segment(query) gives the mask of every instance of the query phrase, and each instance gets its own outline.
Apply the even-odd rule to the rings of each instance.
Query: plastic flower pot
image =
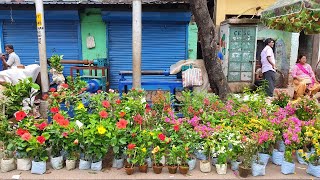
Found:
[[[134,172],[134,167],[129,164],[126,166],[125,165],[125,170],[127,174],[128,175],[132,175]]]
[[[15,161],[14,158],[7,159],[3,159],[2,157],[1,162],[1,172],[8,172],[13,170],[16,169]]]
[[[168,165],[168,170],[170,174],[176,174],[178,166],[176,165]]]
[[[160,174],[162,171],[163,166],[160,162],[159,164],[153,164],[153,170],[155,174]]]
[[[124,158],[120,158],[122,159],[115,159],[114,158],[112,167],[117,168],[119,169],[123,167],[124,163]]]
[[[102,161],[97,161],[99,162],[92,162],[91,165],[91,170],[96,171],[101,171],[102,167]]]
[[[276,149],[274,149],[272,153],[272,162],[277,165],[281,165],[284,159],[284,152],[279,151]]]
[[[91,168],[91,161],[88,161],[80,159],[79,165],[79,169],[82,170],[86,170]]]
[[[179,168],[179,172],[184,175],[188,173],[189,169],[189,166],[186,164],[182,164],[184,165],[180,165]]]
[[[200,163],[200,171],[204,173],[207,173],[211,172],[211,165],[210,161],[205,160],[201,160]]]
[[[38,162],[32,161],[31,173],[34,174],[44,174],[46,171],[46,163],[47,162],[43,161]]]
[[[58,170],[63,168],[63,156],[60,156],[56,157],[51,157],[50,159],[50,163],[53,169]]]
[[[231,170],[235,171],[239,169],[239,165],[243,162],[233,160],[232,162],[231,160]]]
[[[187,162],[189,166],[189,171],[193,170],[194,169],[195,169],[196,164],[196,160],[197,159],[193,158],[191,159]]]
[[[265,164],[261,163],[257,163],[255,161],[252,165],[252,175],[255,176],[264,176],[265,174],[265,168],[266,168]]]
[[[240,165],[239,168],[239,176],[244,178],[248,177],[248,176],[251,172],[251,168],[246,168]]]
[[[309,165],[308,164],[300,155],[298,149],[296,152],[296,156],[299,164],[305,165]],[[306,153],[307,158],[309,155],[310,157],[310,153]]]
[[[259,153],[259,158],[258,156],[259,162],[260,162],[264,164],[265,165],[267,165],[269,160],[270,156],[269,154],[261,153]]]
[[[146,160],[146,162],[148,166],[148,168],[152,168],[152,161],[150,157],[149,156]]]
[[[286,174],[284,175],[290,174],[294,174],[295,170],[295,164],[290,162],[288,162],[284,160],[282,163],[281,168],[281,173]]]
[[[28,158],[21,158],[17,159],[17,170],[24,171],[29,171],[31,168],[31,160]]]
[[[226,174],[227,172],[227,164],[215,164],[216,168],[217,174],[222,175]]]
[[[138,168],[140,172],[145,173],[147,173],[148,169],[148,165],[146,164],[142,165],[141,164]]]
[[[76,160],[66,160],[66,168],[67,170],[71,170],[75,169],[76,165]]]
[[[320,178],[320,165],[316,166],[315,166],[310,163],[309,163],[306,171],[307,173],[313,176]]]

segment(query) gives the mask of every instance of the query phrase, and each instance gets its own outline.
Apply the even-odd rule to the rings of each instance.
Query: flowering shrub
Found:
[[[304,97],[299,100],[296,100],[293,104],[295,109],[295,113],[298,118],[299,119],[305,121],[311,120],[312,119],[316,117],[320,112],[320,110],[317,104],[314,100],[307,97]]]
[[[287,106],[288,103],[290,99],[290,96],[287,91],[279,90],[275,90],[275,97],[272,102],[272,104],[277,105],[283,108],[286,106]]]

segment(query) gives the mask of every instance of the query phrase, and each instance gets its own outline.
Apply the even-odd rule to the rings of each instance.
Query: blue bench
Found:
[[[183,88],[181,79],[167,80],[157,80],[156,78],[153,80],[142,80],[141,83],[142,88],[144,86],[156,85],[164,87],[168,87],[170,89],[170,93],[175,96],[175,92],[177,88]],[[132,80],[128,80],[124,77],[127,76],[132,76],[132,71],[120,71],[119,74],[120,76],[118,88],[119,89],[120,97],[122,96],[123,89],[126,94],[128,91],[128,86],[132,86]],[[143,70],[142,72],[141,70],[141,75],[163,76],[170,76],[170,75],[169,71],[163,70],[165,71],[157,71],[151,70],[153,71],[147,70]]]

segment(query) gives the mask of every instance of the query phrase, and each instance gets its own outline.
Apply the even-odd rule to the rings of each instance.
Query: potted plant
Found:
[[[170,146],[168,149],[167,159],[166,157],[167,161],[167,163],[168,169],[170,174],[176,174],[178,166],[178,162],[177,162],[179,151],[177,147],[173,144],[171,148]]]
[[[201,160],[200,161],[200,171],[204,173],[208,173],[211,172],[211,162],[210,162],[212,150],[211,151],[212,146],[212,142],[208,136],[206,139],[205,137],[205,142],[203,147],[204,149],[205,154],[207,159]]]
[[[66,135],[67,136],[66,130],[70,123],[66,116],[67,116],[65,112],[61,111],[60,112],[62,113],[55,113],[53,117],[53,123],[48,129],[48,133],[50,134],[50,138],[48,142],[51,149],[50,156],[50,163],[53,169],[54,169],[58,170],[63,168],[63,157],[61,153],[63,146],[64,148],[63,139]]]
[[[63,55],[54,55],[49,58],[48,65],[50,66],[50,70],[49,71],[52,75],[52,80],[53,80],[52,84],[56,84],[59,85],[64,83],[65,82],[65,78],[63,74],[63,68],[64,68],[61,64],[61,60],[63,59]],[[59,90],[59,87],[58,88]]]
[[[305,137],[305,143],[312,143],[310,144],[314,147],[314,151],[310,151],[312,152],[308,155],[305,152],[302,156],[308,164],[308,166],[306,172],[311,175],[319,178],[320,176],[320,145],[318,137],[319,137],[319,130],[320,125],[318,121],[313,125],[315,126],[307,126],[306,128]]]
[[[31,173],[36,174],[44,174],[46,171],[46,161],[48,160],[48,156],[46,148],[47,147],[46,142],[49,138],[50,137],[49,133],[48,133],[45,132],[40,135],[36,136],[32,136],[30,140],[29,139],[30,144],[30,148],[28,149],[27,150],[28,153],[29,151],[33,158],[31,170]]]
[[[128,144],[126,152],[128,158],[127,159],[128,163],[125,166],[125,170],[128,175],[132,175],[134,172],[134,166],[138,161],[138,159],[136,159],[137,153],[136,145],[132,143]]]
[[[242,153],[241,152],[242,160],[242,164],[239,165],[239,173],[240,177],[246,178],[250,173],[251,171],[251,167],[253,159],[253,157],[257,152],[257,146],[255,141],[245,136],[242,137],[243,141],[241,145]]]
[[[79,157],[80,151],[79,143],[79,139],[78,139],[80,134],[79,131],[79,127],[77,126],[75,122],[70,122],[69,126],[67,127],[63,133],[63,139],[62,137],[63,145],[63,150],[65,151],[66,157],[66,168],[67,170],[71,170],[75,169],[76,165],[76,162]]]
[[[15,162],[13,156],[14,147],[13,134],[10,132],[12,132],[11,127],[9,124],[8,120],[4,114],[1,114],[0,117],[0,142],[2,142],[4,151],[3,152],[3,156],[1,159],[1,171],[3,172],[7,172],[15,169]]]

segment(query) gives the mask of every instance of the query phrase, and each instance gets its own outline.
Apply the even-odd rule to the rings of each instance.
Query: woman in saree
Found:
[[[307,62],[307,59],[305,55],[300,55],[292,71],[293,82],[294,86],[294,97],[292,98],[296,99],[305,95],[306,94],[310,96],[311,98],[315,94],[320,90],[320,85],[317,81],[315,77],[315,75],[311,67]]]

